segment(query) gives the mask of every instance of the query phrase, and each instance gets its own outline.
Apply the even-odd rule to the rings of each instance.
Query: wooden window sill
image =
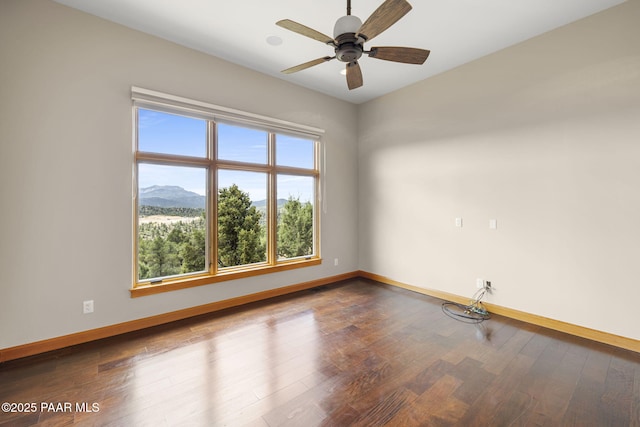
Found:
[[[283,262],[274,265],[252,266],[247,268],[231,269],[227,271],[220,271],[215,275],[205,274],[186,278],[168,279],[160,283],[151,284],[149,283],[144,283],[136,285],[130,289],[130,296],[133,298],[151,295],[221,282],[256,276],[317,265],[322,264],[322,259],[318,257],[313,258]]]

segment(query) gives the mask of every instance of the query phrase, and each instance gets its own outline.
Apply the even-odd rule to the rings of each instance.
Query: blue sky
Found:
[[[206,121],[199,119],[143,109],[139,109],[138,118],[139,128],[138,143],[140,151],[146,151],[200,157],[206,157]],[[221,159],[263,164],[267,163],[267,132],[224,124],[218,124],[218,157]],[[140,189],[155,185],[176,185],[202,195],[206,194],[206,173],[204,169],[198,168],[140,164],[138,174],[138,182]],[[313,168],[313,141],[284,135],[276,135],[276,164],[280,165]],[[266,174],[261,173],[225,170],[220,170],[218,177],[220,187],[227,187],[235,183],[255,201],[266,199]],[[278,198],[299,197],[301,201],[313,201],[313,180],[309,177],[279,175],[277,180],[278,188]]]

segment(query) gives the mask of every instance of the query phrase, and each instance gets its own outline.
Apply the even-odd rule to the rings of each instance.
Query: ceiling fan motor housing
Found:
[[[341,62],[351,63],[357,61],[362,55],[363,51],[363,47],[361,43],[358,43],[358,39],[354,33],[347,33],[336,37],[337,48],[335,49],[336,57]]]
[[[351,63],[360,58],[363,50],[362,43],[358,44],[358,39],[355,35],[358,30],[362,25],[362,21],[356,16],[349,14],[338,19],[334,27],[334,35],[336,46],[335,53],[338,60],[342,62]]]

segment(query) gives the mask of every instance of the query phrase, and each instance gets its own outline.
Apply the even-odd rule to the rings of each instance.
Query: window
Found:
[[[320,182],[318,151],[321,130],[302,126],[146,90],[133,88],[136,198],[134,213],[134,281],[132,295],[136,296],[312,265],[320,264],[318,193]]]

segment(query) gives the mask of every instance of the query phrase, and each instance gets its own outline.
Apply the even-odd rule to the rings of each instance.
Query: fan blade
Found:
[[[352,63],[348,63],[346,67],[346,75],[347,83],[349,90],[352,90],[362,86],[363,84],[363,80],[361,70],[357,61]]]
[[[277,21],[276,25],[289,30],[310,38],[317,40],[326,44],[331,44],[335,41],[332,38],[326,35],[308,27],[288,19]]]
[[[319,58],[302,64],[280,71],[285,74],[289,74],[297,72],[311,67],[331,60],[335,58],[335,57],[336,56],[332,57],[326,56],[328,57]]]
[[[405,47],[371,47],[369,54],[370,57],[378,59],[403,63],[414,64],[423,64],[429,56],[430,52],[431,51],[422,49]]]
[[[412,9],[412,6],[405,0],[386,0],[382,5],[378,7],[359,29],[357,35],[364,38],[366,40],[370,40],[384,31],[400,19]]]

